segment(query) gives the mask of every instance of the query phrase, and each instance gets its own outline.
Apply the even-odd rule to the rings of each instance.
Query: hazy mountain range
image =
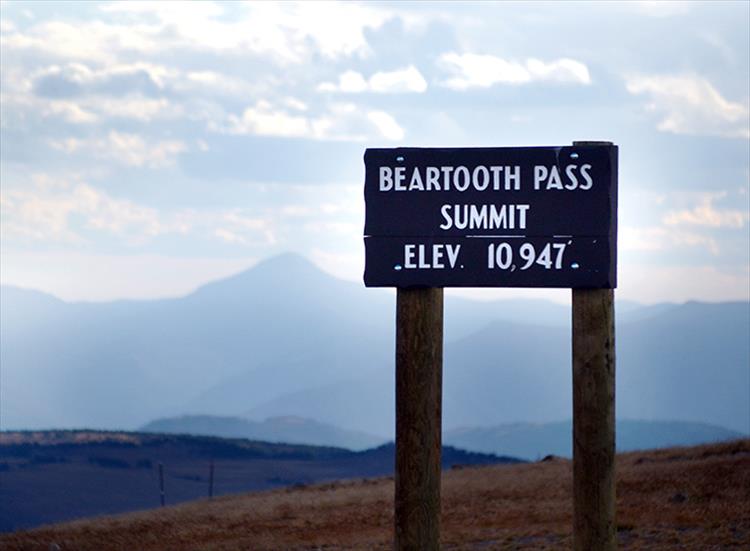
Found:
[[[395,294],[386,290],[365,289],[362,284],[334,279],[297,255],[281,255],[228,279],[209,284],[180,299],[99,303],[67,303],[42,293],[3,286],[0,304],[0,426],[3,430],[76,427],[132,429],[158,418],[202,414],[243,417],[255,420],[293,416],[387,439],[392,438],[394,413],[393,379]],[[750,429],[750,304],[736,303],[639,306],[632,303],[617,303],[617,412],[620,419],[675,420],[716,425],[746,434]],[[444,428],[487,427],[517,423],[557,423],[571,417],[570,308],[545,301],[476,301],[447,297],[445,315]]]
[[[384,438],[364,433],[344,430],[309,419],[297,417],[277,417],[258,422],[243,418],[226,416],[191,415],[155,420],[139,429],[144,432],[225,437],[297,444],[331,446],[356,450],[364,450],[385,444]],[[534,460],[549,455],[572,457],[572,421],[548,423],[517,423],[486,427],[461,428],[445,431],[443,435],[444,444],[470,451]],[[618,452],[674,446],[685,446],[741,438],[743,434],[714,425],[680,421],[644,421],[619,419],[616,428]]]
[[[343,430],[331,425],[321,423],[314,420],[291,416],[270,418],[260,422],[238,417],[201,415],[186,415],[177,417],[157,419],[144,425],[140,430],[149,433],[176,434],[212,436],[227,438],[242,438],[257,441],[339,447],[358,451],[377,447],[388,442],[384,438],[361,432]]]

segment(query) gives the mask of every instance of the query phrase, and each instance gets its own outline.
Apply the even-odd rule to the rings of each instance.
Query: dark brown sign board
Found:
[[[364,234],[366,257],[364,280],[367,287],[523,287],[616,288],[617,182],[617,145],[576,145],[556,147],[473,148],[411,148],[369,149],[364,153],[366,214]]]

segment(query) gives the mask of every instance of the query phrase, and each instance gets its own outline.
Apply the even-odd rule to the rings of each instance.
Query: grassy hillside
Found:
[[[392,478],[377,479],[330,483],[199,501],[173,507],[46,527],[33,531],[0,536],[3,549],[49,550],[54,542],[61,550],[146,550],[315,549],[391,549],[393,485]],[[699,550],[712,549],[748,549],[750,543],[750,439],[720,444],[618,455],[618,537],[621,549]],[[553,458],[539,463],[451,469],[443,477],[443,542],[445,549],[565,549],[571,546],[571,462]]]
[[[4,532],[95,515],[114,514],[159,506],[158,463],[163,465],[166,503],[171,505],[208,496],[211,463],[214,463],[214,496],[300,485],[342,479],[382,476],[393,473],[395,451],[393,443],[359,452],[339,448],[269,443],[249,440],[181,435],[91,431],[0,432],[0,532]],[[485,464],[518,460],[443,447],[443,460],[446,467],[456,464]]]

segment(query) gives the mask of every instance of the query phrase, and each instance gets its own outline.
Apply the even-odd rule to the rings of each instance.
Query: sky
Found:
[[[619,145],[619,297],[640,302],[749,300],[750,291],[750,2],[363,3],[177,2],[80,3],[0,2],[0,279],[2,283],[46,291],[64,299],[93,301],[180,296],[201,284],[245,269],[265,258],[287,251],[300,252],[332,275],[360,282],[364,265],[364,150],[368,147],[441,147],[567,145],[576,140],[608,140]],[[461,290],[475,298],[530,297],[568,300],[565,290]]]

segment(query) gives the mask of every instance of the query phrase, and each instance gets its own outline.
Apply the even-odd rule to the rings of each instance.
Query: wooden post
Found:
[[[160,503],[163,508],[165,505],[165,501],[164,480],[163,465],[160,461],[158,464],[159,477],[160,499]]]
[[[399,551],[413,550],[417,551],[438,550],[440,546],[441,427],[443,332],[443,288],[426,288],[408,289],[398,288],[397,293],[396,360],[396,454],[395,477],[395,549]]]
[[[615,358],[614,289],[572,289],[573,409],[573,496],[574,505],[573,538],[573,551],[612,551],[617,548],[615,510]]]

